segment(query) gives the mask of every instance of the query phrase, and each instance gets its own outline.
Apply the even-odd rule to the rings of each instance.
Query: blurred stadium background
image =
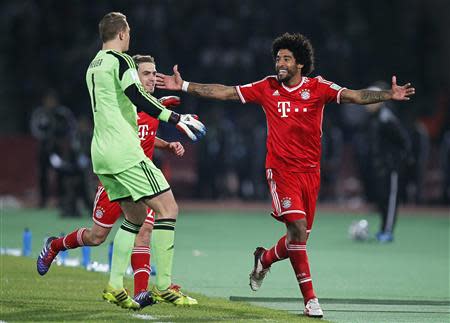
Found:
[[[158,71],[169,73],[176,63],[186,80],[234,85],[251,82],[273,73],[274,66],[270,52],[272,40],[285,31],[303,33],[311,39],[316,55],[316,69],[313,73],[350,88],[364,88],[379,80],[388,81],[394,73],[401,83],[412,81],[417,93],[411,101],[393,106],[410,133],[414,149],[414,159],[401,186],[400,199],[403,207],[399,215],[417,214],[424,218],[433,214],[443,216],[447,234],[441,232],[442,258],[449,255],[448,223],[450,200],[450,32],[450,2],[445,0],[342,1],[322,0],[312,1],[216,0],[91,1],[9,0],[0,2],[1,49],[0,104],[0,208],[2,223],[3,247],[27,225],[26,215],[28,209],[34,218],[43,212],[79,219],[81,224],[89,220],[96,179],[92,174],[89,156],[92,125],[89,98],[84,79],[86,67],[101,45],[97,30],[98,20],[108,11],[120,11],[126,14],[132,30],[130,54],[151,54],[156,58]],[[167,140],[182,140],[187,149],[186,157],[181,160],[162,154],[156,154],[157,163],[167,175],[182,208],[213,213],[234,205],[235,209],[250,209],[267,218],[270,204],[264,176],[265,132],[264,114],[259,107],[205,100],[182,94],[181,113],[198,113],[209,129],[206,139],[194,145],[181,138],[175,130],[161,125],[159,136]],[[366,164],[364,159],[367,143],[364,133],[367,113],[358,107],[330,105],[325,109],[323,145],[322,182],[318,212],[338,211],[337,215],[357,214],[365,217],[370,207],[370,183],[365,178]],[[44,105],[61,107],[59,117],[46,134],[35,111]],[[6,234],[9,216],[20,216],[24,220],[13,226],[16,231]],[[446,288],[433,298],[445,299]],[[49,190],[42,197],[40,186]],[[156,91],[156,96],[168,95],[163,91]],[[344,238],[347,230],[344,226],[341,233]],[[31,210],[42,206],[44,211]],[[327,275],[323,267],[320,275]]]
[[[402,200],[411,205],[449,205],[450,85],[449,2],[440,0],[354,1],[194,1],[47,1],[2,1],[0,23],[5,31],[2,36],[1,65],[0,147],[5,157],[0,160],[1,173],[0,195],[16,197],[23,205],[38,205],[38,169],[39,145],[32,133],[30,122],[34,110],[43,104],[44,97],[51,92],[59,98],[59,103],[73,112],[61,120],[55,138],[70,166],[67,171],[49,172],[50,197],[57,197],[57,179],[63,177],[61,185],[79,189],[67,189],[63,196],[82,192],[80,185],[92,190],[92,183],[69,181],[70,173],[79,172],[90,178],[90,167],[85,160],[77,165],[74,161],[81,155],[88,157],[92,124],[89,99],[84,80],[86,64],[101,46],[96,28],[99,18],[108,11],[119,10],[126,13],[132,29],[131,53],[150,53],[155,57],[160,71],[170,73],[173,65],[178,63],[184,79],[205,82],[217,82],[231,85],[248,83],[273,73],[273,63],[270,52],[272,39],[286,31],[301,32],[310,37],[316,51],[316,69],[314,73],[351,88],[364,88],[378,80],[389,81],[392,74],[396,74],[400,82],[412,81],[418,92],[411,102],[397,105],[396,109],[413,137],[416,163],[409,171],[408,182],[403,185]],[[193,147],[186,142],[188,155],[182,162],[165,157],[159,159],[179,198],[210,200],[220,199],[267,200],[264,176],[265,130],[264,116],[259,107],[213,101],[182,95],[183,103],[180,112],[197,112],[209,127],[208,138]],[[366,112],[351,106],[330,105],[325,109],[324,132],[322,201],[348,205],[366,201],[365,188],[362,181],[364,148],[361,138]],[[160,134],[163,138],[179,138],[175,130],[163,128]],[[157,91],[156,95],[162,96],[165,92]]]

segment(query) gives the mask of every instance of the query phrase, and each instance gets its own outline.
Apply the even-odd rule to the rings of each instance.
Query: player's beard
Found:
[[[279,68],[281,69],[277,69],[277,77],[278,81],[285,84],[289,82],[294,75],[294,71],[293,71],[289,69],[283,69]],[[283,72],[283,76],[280,76],[280,70],[285,70],[288,72],[284,73]]]

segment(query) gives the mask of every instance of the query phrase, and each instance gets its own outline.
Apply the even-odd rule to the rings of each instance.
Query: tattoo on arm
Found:
[[[234,87],[217,84],[203,84],[195,83],[191,82],[189,85],[188,92],[201,97],[218,99],[221,100],[238,100],[239,98],[237,93]]]
[[[354,103],[363,104],[368,104],[380,102],[385,101],[390,99],[391,97],[390,91],[379,91],[365,90],[361,90],[357,92],[359,92],[359,96],[357,98],[357,102]]]

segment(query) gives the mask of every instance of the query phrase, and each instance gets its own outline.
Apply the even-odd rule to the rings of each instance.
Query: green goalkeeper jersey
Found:
[[[90,64],[86,74],[86,80],[91,99],[94,123],[94,130],[91,147],[91,154],[94,173],[99,174],[114,174],[119,173],[137,164],[146,158],[140,144],[137,125],[137,112],[134,103],[138,106],[147,105],[147,113],[163,121],[168,121],[171,112],[159,103],[157,99],[146,93],[138,77],[137,70],[132,58],[127,54],[111,50],[100,50]]]

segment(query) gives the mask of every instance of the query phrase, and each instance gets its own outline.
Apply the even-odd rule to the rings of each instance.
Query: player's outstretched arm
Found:
[[[161,73],[157,73],[157,79],[156,84],[158,88],[162,89],[179,91],[181,90],[201,97],[210,98],[221,100],[239,100],[238,94],[234,86],[227,86],[219,84],[203,84],[191,82],[187,82],[182,79],[180,74],[178,70],[178,66],[176,64],[173,68],[174,75],[169,76]]]
[[[131,57],[125,54],[111,51],[111,55],[117,58],[118,65],[117,68],[117,77],[123,92],[128,98],[140,111],[144,111],[151,116],[165,122],[175,125],[177,129],[187,136],[193,141],[197,141],[206,134],[206,128],[203,123],[199,121],[197,115],[185,114],[180,115],[168,109],[153,96],[146,92],[139,79],[135,65]],[[173,97],[161,102],[173,105],[179,102],[179,98]]]
[[[367,104],[376,103],[389,100],[394,100],[401,101],[410,100],[410,96],[415,95],[415,88],[411,87],[411,82],[401,86],[397,84],[396,76],[392,76],[392,86],[390,90],[376,91],[363,89],[361,90],[354,90],[346,89],[342,91],[340,99],[341,103],[352,103],[364,105]]]

